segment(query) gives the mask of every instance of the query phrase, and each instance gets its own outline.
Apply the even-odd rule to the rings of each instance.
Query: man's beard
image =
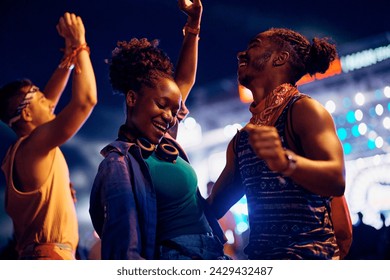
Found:
[[[255,62],[251,62],[251,68],[256,70],[249,75],[247,74],[242,75],[238,75],[238,82],[245,87],[250,84],[252,80],[256,78],[257,76],[264,72],[265,66],[266,64],[269,60],[271,58],[272,52],[267,52],[262,55],[256,58]],[[250,66],[249,65],[248,63],[246,67]]]

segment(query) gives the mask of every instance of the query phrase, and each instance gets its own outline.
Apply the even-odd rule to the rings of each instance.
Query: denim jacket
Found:
[[[100,164],[91,192],[89,210],[93,225],[102,242],[102,259],[155,259],[157,213],[156,196],[148,168],[142,157],[140,148],[132,143],[116,140],[104,148],[101,153],[105,158]],[[222,231],[218,222],[207,208],[208,206],[198,190],[198,194],[205,208],[205,213],[215,234],[220,238],[221,242],[225,241]],[[178,148],[181,157],[188,161],[187,156],[175,140],[163,138],[162,143],[168,142]]]

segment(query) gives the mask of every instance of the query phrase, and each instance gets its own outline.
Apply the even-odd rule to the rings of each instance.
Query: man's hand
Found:
[[[179,0],[178,3],[180,10],[184,12],[188,17],[188,24],[192,27],[199,27],[200,25],[200,21],[203,9],[203,8],[202,4],[200,0],[192,0],[194,1],[186,0]]]
[[[261,126],[255,125],[248,123],[244,128],[249,134],[249,142],[255,154],[260,158],[266,161],[269,168],[273,171],[279,172],[285,170],[288,165],[288,161],[285,155],[278,132],[275,127],[269,126]]]
[[[66,12],[60,19],[56,27],[58,32],[60,36],[64,37],[67,47],[76,48],[81,45],[86,43],[85,36],[85,29],[81,17],[74,15],[76,14]]]

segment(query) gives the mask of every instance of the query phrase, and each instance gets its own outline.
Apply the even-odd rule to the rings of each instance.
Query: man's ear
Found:
[[[288,61],[289,57],[289,52],[285,51],[280,51],[282,52],[278,52],[278,54],[276,54],[273,60],[273,66],[281,66],[285,64]]]
[[[137,95],[135,91],[131,90],[129,90],[126,95],[126,103],[128,107],[133,107],[135,104],[137,99]]]
[[[33,120],[31,112],[28,107],[27,107],[25,108],[21,111],[21,117],[25,122],[29,122]]]

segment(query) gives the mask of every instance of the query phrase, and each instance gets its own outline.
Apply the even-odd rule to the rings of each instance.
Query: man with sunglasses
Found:
[[[96,91],[96,83],[94,73],[89,55],[89,48],[86,43],[84,26],[80,17],[70,13],[65,13],[60,19],[57,25],[57,31],[65,40],[64,56],[60,64],[53,74],[43,92],[29,80],[25,79],[12,82],[5,85],[0,89],[0,119],[10,127],[17,135],[17,140],[9,149],[3,161],[2,167],[6,180],[5,208],[13,223],[17,250],[19,259],[75,259],[75,253],[79,238],[78,233],[78,224],[73,193],[71,188],[67,163],[59,147],[76,134],[89,116],[97,102]],[[75,72],[72,78],[72,96],[69,102],[56,117],[54,110],[65,88],[73,68]]]

